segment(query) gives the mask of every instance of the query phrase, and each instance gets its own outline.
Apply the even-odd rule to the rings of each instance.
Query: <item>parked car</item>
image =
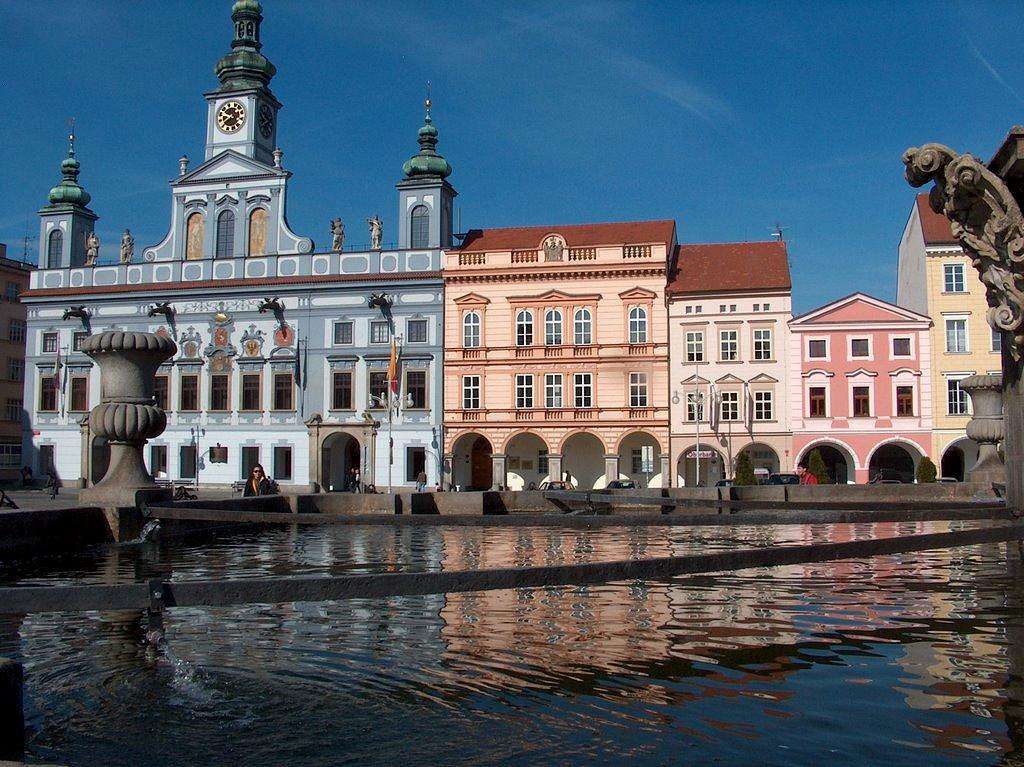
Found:
[[[768,478],[766,485],[800,485],[800,478],[797,474],[791,473],[773,473]]]
[[[721,479],[716,482],[715,487],[732,487],[735,482],[731,479]]]
[[[541,483],[540,490],[544,491],[555,490],[572,490],[571,486],[566,482],[561,480],[548,480]]]
[[[630,479],[616,479],[607,483],[607,489],[636,489],[637,486],[636,482]]]

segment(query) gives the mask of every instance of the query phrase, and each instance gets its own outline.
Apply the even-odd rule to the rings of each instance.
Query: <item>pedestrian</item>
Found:
[[[361,484],[361,475],[357,466],[353,470],[353,483],[352,492],[357,493],[364,492]]]
[[[416,477],[416,482],[417,492],[425,492],[427,483],[427,476],[425,470],[421,469],[418,473]]]
[[[33,473],[31,467],[27,465],[24,465],[21,470],[22,486],[26,488],[30,486],[32,482],[33,477]]]
[[[248,497],[265,496],[277,494],[277,489],[272,481],[266,476],[262,465],[257,463],[251,468],[250,475],[246,482],[243,493],[243,497]]]
[[[61,484],[60,480],[56,473],[55,469],[51,469],[48,478],[45,488],[49,490],[50,494],[50,499],[54,500],[58,495]]]
[[[817,477],[812,472],[808,471],[806,467],[798,466],[796,470],[800,480],[800,485],[817,485],[818,481]]]

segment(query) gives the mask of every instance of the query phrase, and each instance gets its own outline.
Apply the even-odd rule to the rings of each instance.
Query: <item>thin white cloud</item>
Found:
[[[970,47],[972,52],[977,59],[996,81],[1001,85],[1019,101],[1024,103],[1024,99],[1021,95],[1002,75],[982,54],[973,43]]]

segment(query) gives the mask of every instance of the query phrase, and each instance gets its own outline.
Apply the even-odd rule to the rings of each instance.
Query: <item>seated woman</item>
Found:
[[[243,493],[243,497],[264,496],[277,494],[278,491],[275,483],[267,477],[261,464],[255,464],[251,469],[249,478],[246,482]]]

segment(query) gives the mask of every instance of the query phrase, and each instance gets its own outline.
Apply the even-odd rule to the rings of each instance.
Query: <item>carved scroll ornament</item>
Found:
[[[931,208],[949,219],[953,235],[970,257],[986,290],[988,324],[1005,333],[1004,344],[1012,338],[1008,348],[1014,360],[1020,362],[1024,351],[1024,222],[1019,205],[1003,180],[971,154],[959,155],[945,145],[931,143],[906,150],[903,156],[907,180],[911,186],[920,187],[931,181],[935,182],[929,197]]]

